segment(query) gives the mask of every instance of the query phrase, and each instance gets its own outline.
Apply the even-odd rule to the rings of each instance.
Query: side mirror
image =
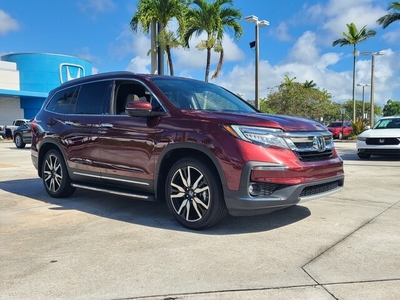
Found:
[[[371,129],[371,128],[369,125],[364,128],[367,130]]]
[[[153,111],[152,104],[146,101],[133,101],[127,103],[125,109],[126,113],[131,116],[144,117],[155,116],[163,114],[165,112],[161,112]]]

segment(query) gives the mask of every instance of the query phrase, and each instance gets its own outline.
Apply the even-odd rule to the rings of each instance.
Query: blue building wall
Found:
[[[4,61],[15,62],[20,75],[20,92],[30,92],[47,93],[64,82],[76,78],[86,76],[92,74],[92,64],[87,60],[72,56],[56,54],[42,53],[16,53],[4,55],[0,59]],[[45,98],[41,97],[20,96],[21,107],[24,111],[25,118],[32,118],[39,110]]]

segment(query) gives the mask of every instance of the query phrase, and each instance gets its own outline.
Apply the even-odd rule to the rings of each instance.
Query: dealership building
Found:
[[[43,53],[13,53],[4,55],[0,57],[0,125],[10,125],[14,119],[21,118],[30,119],[34,117],[41,107],[50,90],[69,80],[93,74],[91,62],[77,57],[57,54]]]

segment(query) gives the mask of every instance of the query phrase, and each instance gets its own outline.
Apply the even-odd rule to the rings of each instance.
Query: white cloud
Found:
[[[289,54],[289,59],[295,61],[312,64],[318,59],[319,55],[319,51],[316,45],[316,34],[310,31],[306,31],[295,43],[291,50]]]
[[[292,39],[292,38],[288,32],[289,28],[287,22],[281,22],[277,27],[273,27],[270,29],[268,34],[271,36],[274,36],[277,40],[282,41],[291,41]]]
[[[0,35],[4,35],[8,33],[10,31],[15,31],[19,29],[19,25],[18,22],[5,12],[6,11],[0,10]]]

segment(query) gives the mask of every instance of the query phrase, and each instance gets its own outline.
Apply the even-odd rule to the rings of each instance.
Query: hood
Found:
[[[287,132],[298,132],[321,131],[328,131],[325,125],[315,120],[290,116],[276,115],[252,112],[240,113],[236,112],[232,113],[226,112],[202,111],[184,111],[184,114],[203,119],[208,119],[211,121],[217,119],[219,123],[244,125],[253,126],[266,127],[280,129]]]
[[[363,132],[359,135],[360,137],[373,138],[390,138],[388,137],[400,138],[400,129],[394,129],[396,128],[392,129],[370,129]]]

